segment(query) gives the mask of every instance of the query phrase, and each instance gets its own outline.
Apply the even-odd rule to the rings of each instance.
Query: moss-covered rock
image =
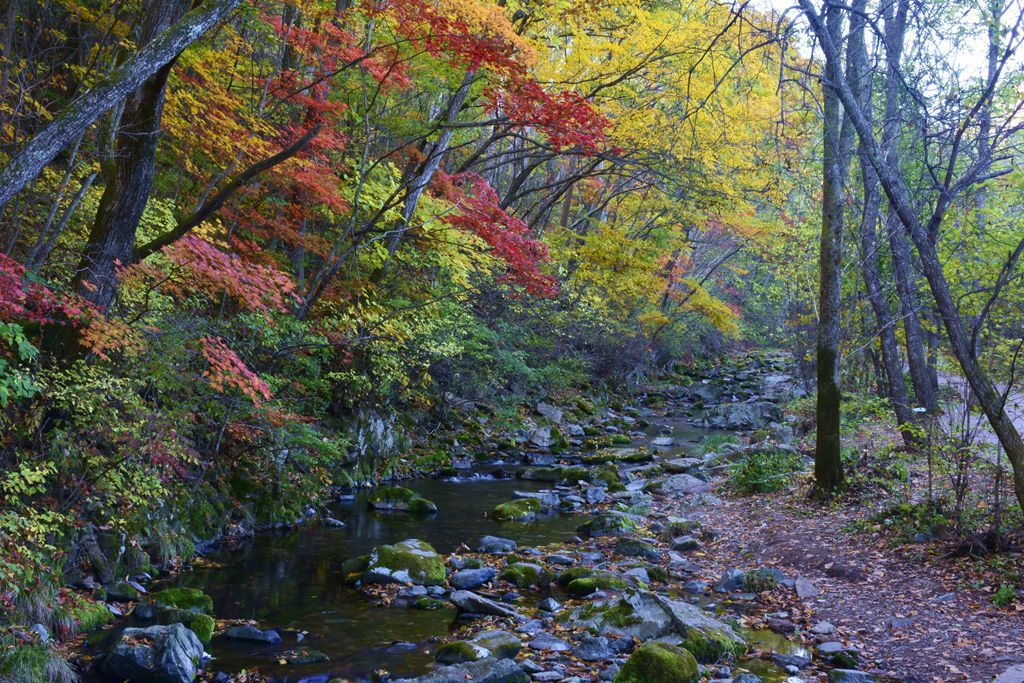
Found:
[[[581,460],[585,463],[590,464],[603,464],[619,462],[628,463],[639,463],[653,460],[654,455],[652,449],[645,447],[637,448],[606,448],[596,451],[595,453],[581,456]]]
[[[494,519],[501,521],[528,521],[534,519],[541,508],[541,501],[534,498],[524,498],[510,501],[497,505],[492,512]]]
[[[666,643],[648,642],[636,650],[628,659],[614,679],[614,683],[695,683],[700,680],[698,665],[693,655],[684,649]]]
[[[449,606],[449,603],[433,597],[427,596],[421,596],[411,603],[410,607],[414,609],[425,610],[434,610],[443,609]]]
[[[551,466],[549,467],[532,467],[524,469],[519,475],[521,479],[535,481],[541,481],[554,483],[558,482],[567,481],[573,482],[581,480],[589,480],[590,474],[589,470],[585,467],[573,466]]]
[[[628,534],[637,530],[638,526],[637,522],[623,514],[612,512],[604,512],[596,515],[577,528],[578,532],[592,537],[601,536],[616,536]]]
[[[418,513],[432,513],[437,511],[436,505],[408,488],[395,486],[378,488],[371,493],[366,501],[371,508],[379,510],[398,511]]]
[[[473,643],[485,648],[496,658],[501,659],[511,659],[515,657],[522,647],[522,643],[516,635],[505,631],[497,630],[491,630],[480,633],[472,639]]]
[[[207,614],[190,610],[177,608],[164,608],[157,611],[156,617],[160,624],[166,624],[181,623],[196,634],[200,641],[204,644],[209,644],[215,628],[215,620]]]
[[[490,656],[490,651],[484,647],[464,640],[459,640],[447,643],[438,648],[436,655],[436,659],[438,663],[446,665],[458,664],[480,660],[486,657]]]
[[[186,587],[178,587],[162,590],[148,595],[147,602],[159,607],[180,609],[209,614],[213,609],[213,602],[211,597],[199,589]]]
[[[621,579],[611,575],[599,574],[588,577],[575,579],[568,584],[565,589],[570,595],[579,596],[586,596],[601,590],[624,590],[628,585]]]
[[[501,575],[502,579],[511,583],[522,589],[541,587],[550,583],[551,577],[550,573],[545,569],[539,565],[526,562],[517,562],[507,566]]]
[[[445,566],[443,560],[428,543],[414,539],[408,539],[394,545],[378,546],[369,556],[366,570],[363,575],[363,581],[367,583],[410,583],[422,585],[443,585],[446,577]]]
[[[611,437],[612,444],[619,445],[629,445],[632,441],[631,437],[625,434],[613,434]]]
[[[589,577],[595,574],[594,570],[589,567],[581,566],[577,566],[565,570],[558,575],[556,582],[560,587],[564,588],[577,579]]]
[[[625,537],[618,540],[613,548],[616,554],[632,557],[638,557],[654,561],[658,561],[661,556],[660,551],[649,541],[644,539]]]
[[[113,621],[114,615],[105,604],[85,600],[81,600],[70,611],[72,617],[75,621],[80,632],[87,632],[95,630]]]
[[[349,584],[353,584],[362,577],[368,567],[370,555],[361,555],[356,557],[344,560],[341,565],[341,569],[344,583]]]

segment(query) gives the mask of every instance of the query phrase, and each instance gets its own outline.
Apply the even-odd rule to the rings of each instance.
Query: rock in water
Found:
[[[198,676],[199,664],[204,654],[203,647],[197,635],[178,622],[165,626],[154,626],[143,629],[137,628],[127,628],[122,632],[118,641],[103,662],[102,670],[106,675],[121,680],[129,680],[135,683],[190,683]]]
[[[232,627],[225,635],[228,639],[242,641],[275,644],[281,642],[281,637],[277,632],[271,629],[265,630],[249,625]]]
[[[430,513],[437,512],[437,506],[432,502],[424,498],[412,490],[402,487],[383,487],[373,491],[368,497],[367,502],[372,509],[421,513]]]
[[[408,539],[392,546],[380,546],[371,552],[363,579],[364,583],[410,583],[428,586],[439,586],[444,584],[446,575],[444,562],[429,544],[416,539]]]
[[[867,673],[855,670],[843,669],[835,669],[829,672],[828,679],[829,683],[875,683],[876,679],[871,675]]]
[[[518,663],[510,659],[498,659],[490,657],[481,660],[452,666],[438,667],[435,671],[414,679],[398,679],[394,683],[529,683],[530,678]]]
[[[478,547],[479,552],[489,554],[507,554],[517,549],[517,544],[514,540],[492,536],[483,536],[480,540]]]
[[[700,680],[698,665],[692,654],[684,649],[666,643],[654,642],[647,642],[631,655],[614,679],[614,683],[695,683]]]
[[[710,484],[698,478],[688,474],[677,474],[664,479],[660,486],[660,492],[669,495],[683,495],[706,492],[711,489]]]

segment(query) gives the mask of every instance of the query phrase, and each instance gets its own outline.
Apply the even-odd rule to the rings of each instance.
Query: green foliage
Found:
[[[992,603],[998,607],[1005,607],[1010,605],[1016,600],[1017,592],[1013,586],[1007,583],[1002,583],[992,597]]]
[[[893,534],[903,542],[913,542],[917,536],[922,534],[930,538],[944,535],[950,524],[949,519],[943,514],[938,504],[925,502],[903,503],[885,508],[866,521],[859,524],[860,527],[875,531],[885,531]]]
[[[783,490],[796,472],[803,468],[799,455],[785,450],[775,450],[759,449],[751,453],[730,472],[729,485],[735,492],[743,494],[769,493]]]
[[[36,394],[38,388],[26,366],[37,358],[38,350],[27,338],[23,327],[17,323],[0,321],[0,409],[14,401],[30,398]]]

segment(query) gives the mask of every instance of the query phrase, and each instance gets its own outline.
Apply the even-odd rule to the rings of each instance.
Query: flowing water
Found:
[[[346,522],[346,528],[309,526],[283,532],[261,533],[237,546],[209,554],[191,570],[153,587],[189,586],[199,588],[212,597],[216,618],[253,620],[262,628],[275,628],[284,639],[276,646],[239,642],[216,636],[207,648],[215,657],[209,668],[230,673],[255,669],[281,683],[323,683],[334,677],[364,680],[375,670],[384,669],[396,675],[418,675],[428,670],[433,658],[429,644],[442,638],[457,624],[454,608],[429,611],[382,606],[342,581],[340,566],[344,560],[369,552],[376,546],[415,537],[428,542],[441,554],[456,552],[463,544],[475,549],[480,536],[491,535],[515,539],[520,548],[566,542],[575,535],[580,516],[554,515],[528,523],[498,522],[483,515],[496,505],[512,498],[513,491],[536,491],[550,486],[544,483],[471,476],[463,479],[421,480],[402,484],[438,504],[437,514],[419,515],[370,511],[365,503],[366,491],[332,506],[331,515]],[[645,431],[650,438],[671,430],[676,446],[659,449],[659,457],[674,458],[709,434],[685,421],[651,418],[655,424]],[[305,647],[314,648],[330,657],[327,663],[282,665],[281,653]],[[128,618],[103,639],[107,643],[124,626],[143,625]],[[761,675],[772,674],[772,665],[753,664]]]

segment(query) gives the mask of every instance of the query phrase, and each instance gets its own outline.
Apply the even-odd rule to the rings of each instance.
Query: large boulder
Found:
[[[614,683],[697,683],[700,679],[698,664],[691,653],[684,649],[667,643],[657,642],[649,642],[637,649],[628,659],[614,679]]]
[[[102,670],[107,676],[120,680],[128,680],[134,683],[191,683],[198,675],[204,653],[202,645],[197,635],[180,623],[144,628],[127,628],[121,634],[118,641],[104,660]]]
[[[367,502],[371,508],[379,510],[421,513],[432,513],[437,511],[436,505],[408,488],[395,486],[391,487],[383,487],[375,490],[369,495]]]
[[[713,662],[725,657],[742,655],[746,649],[745,641],[730,626],[706,613],[698,607],[689,603],[675,600],[647,591],[635,591],[614,599],[578,608],[571,618],[579,625],[602,634],[646,640],[673,636],[701,662]]]
[[[379,546],[371,552],[363,578],[364,583],[374,584],[399,583],[409,583],[428,586],[439,586],[444,584],[446,575],[445,566],[443,560],[428,543],[415,539],[408,539],[394,545]]]
[[[778,405],[770,401],[758,400],[753,400],[740,403],[728,403],[717,406],[712,412],[707,421],[709,426],[716,428],[732,430],[752,430],[782,419],[782,410]]]

